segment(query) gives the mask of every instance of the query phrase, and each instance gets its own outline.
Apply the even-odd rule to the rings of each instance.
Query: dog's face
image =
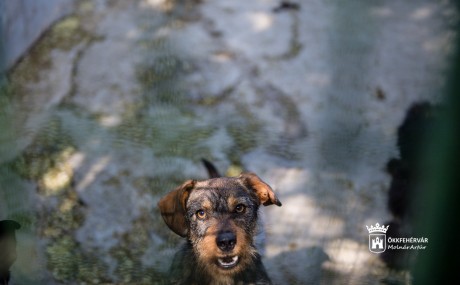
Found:
[[[192,245],[199,265],[203,266],[209,272],[231,275],[240,271],[250,263],[256,252],[252,242],[256,230],[258,209],[261,204],[282,206],[270,187],[254,174],[245,173],[233,178],[224,177],[211,179],[203,181],[188,181],[164,197],[159,203],[160,210],[167,225],[178,235],[188,238]]]
[[[258,198],[249,191],[240,185],[238,180],[227,178],[217,178],[202,182],[198,182],[195,189],[191,192],[187,203],[186,218],[190,229],[188,237],[192,243],[200,265],[205,265],[207,269],[219,270],[231,273],[245,267],[251,260],[255,252],[253,245],[253,237],[256,227],[259,204]]]

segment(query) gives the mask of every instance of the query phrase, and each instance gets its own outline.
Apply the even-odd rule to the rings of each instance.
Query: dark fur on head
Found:
[[[253,173],[244,173],[237,177],[226,177],[214,178],[202,181],[189,180],[164,197],[159,203],[161,213],[166,223],[172,231],[181,236],[186,237],[187,242],[174,258],[171,275],[174,284],[233,284],[259,282],[256,284],[271,284],[255,247],[253,238],[257,229],[258,211],[260,205],[281,205],[270,186]]]

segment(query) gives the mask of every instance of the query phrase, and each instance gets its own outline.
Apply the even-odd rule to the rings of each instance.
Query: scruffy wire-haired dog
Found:
[[[220,177],[213,165],[203,159],[211,178],[203,181],[189,180],[168,194],[160,200],[159,206],[163,219],[171,230],[180,236],[186,238],[186,243],[176,254],[171,267],[170,276],[172,284],[220,284],[224,285],[237,284],[271,284],[260,257],[254,245],[254,237],[257,229],[258,209],[261,204],[265,206],[274,205],[281,206],[281,202],[277,198],[270,186],[253,173],[243,173],[237,177]]]

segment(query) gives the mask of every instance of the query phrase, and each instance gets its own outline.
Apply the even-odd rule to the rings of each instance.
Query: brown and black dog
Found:
[[[237,177],[220,177],[214,166],[210,163],[203,160],[209,173],[212,178],[204,181],[189,180],[162,198],[159,203],[160,212],[165,222],[171,230],[180,236],[186,238],[186,243],[175,255],[170,273],[171,284],[223,284],[272,284],[267,274],[254,244],[260,205],[281,205],[272,188],[253,173],[243,173]]]

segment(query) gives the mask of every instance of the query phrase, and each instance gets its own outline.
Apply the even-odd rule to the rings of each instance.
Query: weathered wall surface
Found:
[[[386,206],[390,181],[385,168],[389,158],[398,157],[397,132],[409,106],[418,101],[441,102],[444,75],[455,35],[456,11],[445,1],[327,1],[319,0],[297,1],[298,6],[280,8],[280,0],[184,1],[156,0],[78,0],[74,15],[57,22],[11,71],[11,101],[0,105],[0,219],[15,219],[24,226],[18,234],[18,259],[11,270],[14,284],[161,284],[181,240],[166,227],[156,205],[161,197],[188,179],[206,179],[207,175],[199,160],[203,157],[213,161],[221,172],[236,176],[242,169],[254,172],[273,187],[284,206],[264,208],[266,231],[264,263],[275,284],[412,284],[408,272],[388,271],[377,256],[369,251],[367,225],[387,223],[392,217]],[[52,1],[33,1],[44,10]]]
[[[27,50],[53,22],[72,11],[75,0],[0,0],[0,16],[1,18],[0,27],[3,57],[0,67],[1,70],[7,69],[11,67]]]

